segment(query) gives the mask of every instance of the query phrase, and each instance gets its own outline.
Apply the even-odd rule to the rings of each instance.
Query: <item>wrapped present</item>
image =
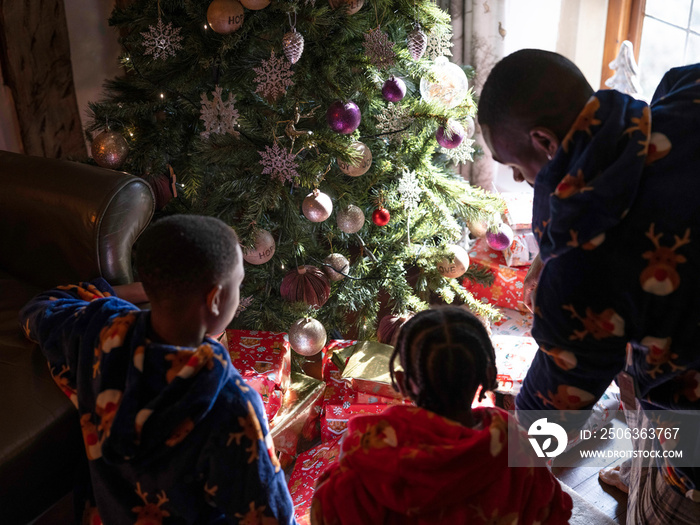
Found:
[[[355,396],[355,402],[358,404],[372,404],[395,405],[399,405],[404,404],[411,405],[415,404],[410,399],[406,398],[401,398],[380,396],[363,392],[357,392]]]
[[[533,320],[533,315],[526,311],[522,311],[506,308],[500,308],[499,311],[502,316],[500,320],[494,321],[491,325],[491,335],[510,335],[523,337],[527,337],[531,336],[531,332]]]
[[[291,351],[287,333],[281,333],[262,331],[234,330],[228,329],[225,333],[232,362],[244,378],[260,375],[264,376],[277,385],[278,389],[285,391],[289,385],[291,370]]]
[[[355,345],[355,349],[342,373],[341,377],[346,380],[350,380],[353,390],[359,392],[386,397],[401,398],[401,394],[392,387],[389,369],[389,361],[394,350],[392,346],[375,342],[362,341]],[[394,365],[399,368],[398,361]]]
[[[513,268],[506,265],[503,253],[492,249],[487,245],[486,240],[483,238],[476,241],[469,253],[471,262],[486,267],[494,276],[494,283],[490,286],[486,286],[472,282],[469,278],[465,278],[462,284],[476,298],[500,307],[521,310],[525,309],[522,300],[522,292],[524,285],[524,280],[527,273],[527,268]]]
[[[247,385],[251,387],[259,393],[262,399],[268,421],[272,420],[278,412],[282,404],[282,399],[283,395],[282,391],[278,389],[276,384],[266,376],[257,374],[243,376]]]
[[[317,446],[299,455],[288,483],[289,490],[295,510],[295,516],[299,525],[310,525],[309,513],[316,482],[322,472],[340,456],[340,440],[336,439]]]
[[[389,405],[381,404],[352,404],[350,405],[327,405],[324,410],[321,420],[321,436],[322,442],[327,442],[335,440],[341,437],[347,429],[348,420],[355,415],[364,414],[379,414],[388,408]]]
[[[311,447],[320,438],[320,421],[325,385],[323,381],[309,377],[302,373],[292,372],[289,388],[283,393],[282,406],[276,416],[270,423],[270,432],[276,449],[291,456],[295,456]]]
[[[349,381],[342,380],[342,373],[350,356],[354,351],[354,347],[357,342],[356,340],[332,340],[323,348],[322,375],[323,379],[326,384],[324,396],[324,404],[334,404],[351,403],[355,402],[356,393],[352,388]]]
[[[492,339],[496,356],[497,384],[496,392],[508,395],[516,395],[520,389],[523,381],[538,350],[538,345],[532,337],[526,337],[495,335]]]
[[[536,239],[533,233],[529,231],[528,232],[516,234],[510,246],[503,251],[505,261],[507,266],[513,267],[530,266],[539,252],[539,247]]]
[[[506,209],[504,213],[504,218],[514,231],[523,230],[531,230],[532,226],[533,200],[534,195],[532,191],[526,192],[503,192],[500,194],[506,205]]]

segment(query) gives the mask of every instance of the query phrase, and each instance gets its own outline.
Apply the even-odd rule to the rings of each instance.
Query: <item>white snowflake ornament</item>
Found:
[[[238,138],[240,135],[236,128],[239,112],[235,109],[236,95],[230,95],[225,103],[222,96],[222,88],[218,85],[212,93],[214,101],[210,101],[206,93],[201,94],[201,100],[202,106],[200,111],[201,115],[200,117],[204,122],[206,130],[200,133],[203,138],[207,138],[212,134],[223,134],[228,133],[233,135]]]
[[[441,56],[452,56],[452,53],[450,49],[454,45],[451,40],[452,38],[452,33],[448,28],[441,26],[434,28],[427,36],[427,42],[425,54],[425,58],[433,60]]]
[[[375,28],[364,34],[364,41],[363,45],[365,49],[365,53],[370,62],[378,68],[385,68],[394,65],[396,54],[393,50],[394,43],[389,40],[387,34],[379,28]]]
[[[422,192],[418,179],[417,179],[415,171],[404,170],[403,174],[398,186],[398,191],[401,195],[402,200],[405,208],[409,210],[416,208],[420,199]]]
[[[145,48],[144,55],[153,55],[153,59],[160,59],[165,60],[170,56],[175,56],[177,50],[183,49],[180,43],[183,39],[179,34],[182,28],[173,28],[171,23],[164,25],[160,16],[156,26],[149,26],[149,31],[140,33],[144,37],[143,45]]]
[[[286,93],[287,88],[295,84],[291,78],[294,73],[291,69],[291,64],[284,56],[280,57],[276,57],[273,49],[270,59],[262,61],[260,67],[253,68],[256,74],[255,81],[257,85],[256,92],[269,101],[273,102]]]
[[[444,148],[440,148],[440,152],[446,155],[446,157],[456,164],[465,164],[468,162],[473,162],[473,157],[474,149],[472,146],[475,140],[466,138],[464,138],[458,147],[450,149]]]
[[[401,143],[403,139],[408,137],[408,133],[410,126],[414,119],[410,114],[410,109],[406,106],[389,102],[375,117],[377,124],[376,129],[391,142]]]
[[[260,163],[264,168],[261,174],[269,174],[272,179],[277,179],[283,183],[286,181],[293,181],[300,176],[297,171],[298,166],[295,161],[295,155],[281,147],[276,143],[271,147],[265,145],[265,151],[258,152],[261,157]]]

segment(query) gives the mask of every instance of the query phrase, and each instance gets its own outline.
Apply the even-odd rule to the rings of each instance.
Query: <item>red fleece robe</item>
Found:
[[[331,465],[319,478],[312,505],[312,523],[326,525],[393,524],[456,524],[460,523],[519,524],[564,524],[571,515],[572,501],[546,467],[508,467],[508,412],[493,408],[479,408],[474,410],[477,428],[469,428],[420,408],[395,405],[379,415],[358,416],[350,420],[339,461]]]

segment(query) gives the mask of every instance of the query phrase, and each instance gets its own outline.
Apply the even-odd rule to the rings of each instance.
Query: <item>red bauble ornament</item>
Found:
[[[310,306],[321,307],[328,299],[330,295],[330,283],[323,271],[316,267],[308,265],[304,265],[290,272],[283,278],[280,289],[280,292],[283,299],[290,302],[304,302]]]
[[[390,214],[388,210],[382,207],[375,210],[372,214],[372,220],[376,226],[384,226],[388,224],[390,220]]]
[[[387,315],[382,318],[379,323],[377,333],[378,342],[386,344],[393,345],[395,341],[398,331],[405,322],[412,317],[413,314],[407,314],[399,316],[392,314],[391,315]]]

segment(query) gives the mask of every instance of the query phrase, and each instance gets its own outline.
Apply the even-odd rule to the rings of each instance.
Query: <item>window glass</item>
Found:
[[[690,26],[691,31],[696,31],[694,32],[700,33],[700,0],[694,0],[692,10]]]
[[[665,72],[672,67],[684,65],[684,55],[686,40],[686,31],[658,21],[652,18],[646,17],[644,21],[639,57],[639,78],[643,91],[640,97],[646,100],[650,99],[655,89]]]
[[[653,17],[684,28],[688,26],[689,17],[692,0],[646,0],[645,15]],[[649,19],[645,19],[643,33],[646,33],[646,24]],[[698,0],[694,1],[698,4]]]

